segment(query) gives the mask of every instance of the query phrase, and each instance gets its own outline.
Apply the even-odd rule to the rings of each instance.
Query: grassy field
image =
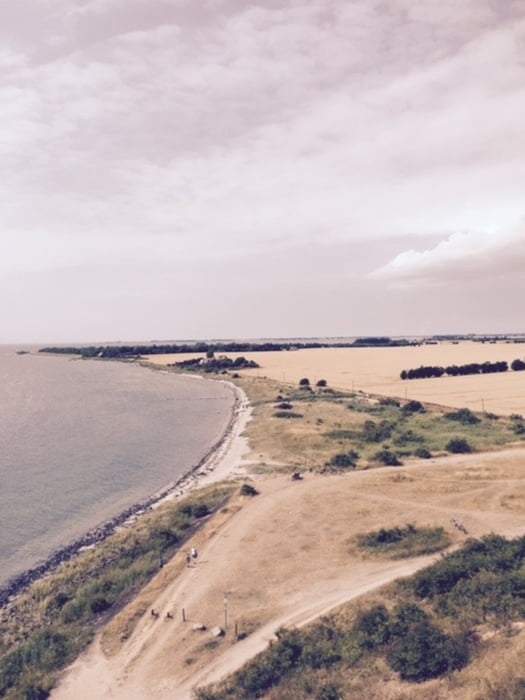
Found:
[[[521,418],[473,412],[467,409],[458,411],[417,402],[382,400],[328,388],[302,388],[278,382],[247,377],[237,381],[251,398],[256,419],[248,426],[247,433],[252,452],[251,459],[259,470],[293,471],[330,469],[338,455],[354,455],[353,466],[360,469],[389,463],[385,454],[393,455],[400,463],[410,459],[426,459],[453,452],[449,447],[451,441],[464,441],[472,452],[489,450],[507,445],[522,443],[525,439],[525,423]]]

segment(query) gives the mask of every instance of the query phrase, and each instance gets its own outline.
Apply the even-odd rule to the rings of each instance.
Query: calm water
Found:
[[[234,399],[232,391],[222,383],[152,371],[130,364],[79,360],[61,356],[17,355],[14,348],[0,348],[0,583],[29,567],[92,527],[171,482],[197,462],[220,437],[228,422]]]

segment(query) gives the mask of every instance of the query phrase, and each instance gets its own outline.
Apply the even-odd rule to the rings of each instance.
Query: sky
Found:
[[[0,5],[0,343],[87,342],[142,340],[524,332],[525,255],[525,2],[518,0],[200,0],[19,0]]]

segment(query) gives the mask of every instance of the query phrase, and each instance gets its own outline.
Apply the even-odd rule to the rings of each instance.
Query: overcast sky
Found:
[[[83,341],[525,331],[525,2],[515,0],[211,0],[18,0],[0,4],[0,342]]]

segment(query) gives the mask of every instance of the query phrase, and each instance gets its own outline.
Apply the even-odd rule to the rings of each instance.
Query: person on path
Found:
[[[191,550],[191,556],[194,562],[196,562],[198,555],[197,549],[194,547],[192,547]]]

